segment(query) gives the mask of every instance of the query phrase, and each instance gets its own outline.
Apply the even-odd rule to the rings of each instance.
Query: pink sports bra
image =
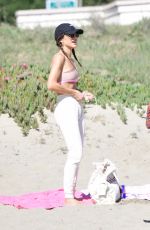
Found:
[[[69,83],[74,83],[78,82],[79,78],[79,75],[76,69],[77,68],[73,68],[73,69],[69,71],[63,72],[62,73],[60,81],[60,85],[61,84],[69,82],[67,83],[71,82]]]

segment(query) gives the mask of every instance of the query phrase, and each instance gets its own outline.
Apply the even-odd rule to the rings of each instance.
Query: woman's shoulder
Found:
[[[55,54],[54,55],[52,59],[52,62],[64,62],[65,61],[65,57],[62,53],[58,52]]]
[[[59,53],[54,54],[54,55],[51,62],[51,67],[59,68],[63,68],[65,62],[65,58],[62,54],[58,52]]]

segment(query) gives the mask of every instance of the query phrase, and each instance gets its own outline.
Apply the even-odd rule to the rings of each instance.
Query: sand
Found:
[[[31,130],[28,136],[24,137],[21,130],[13,120],[6,114],[0,116],[0,195],[18,195],[31,192],[36,192],[45,191],[56,188],[62,188],[63,169],[66,158],[67,150],[61,133],[54,119],[54,113],[44,110],[48,117],[47,123],[44,124],[40,123],[39,130]],[[92,162],[102,161],[103,159],[107,158],[115,164],[118,170],[118,176],[121,184],[130,185],[139,185],[150,184],[149,174],[150,176],[150,132],[145,125],[145,118],[141,118],[133,111],[126,109],[126,112],[128,120],[126,125],[122,123],[116,111],[108,107],[104,110],[100,106],[92,105],[87,105],[85,109],[85,132],[84,155],[81,163],[78,181],[78,190],[87,188],[88,181],[93,170]],[[58,208],[53,210],[37,209],[26,210],[24,209],[19,210],[13,207],[7,206],[0,206],[0,216],[1,230],[78,230],[82,229],[91,230],[122,230],[120,229],[137,230],[150,229],[150,205],[149,201],[144,201],[135,200],[131,201],[122,201],[114,205],[88,206],[78,206]]]

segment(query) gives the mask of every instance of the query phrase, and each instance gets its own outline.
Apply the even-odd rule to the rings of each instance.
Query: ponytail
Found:
[[[82,65],[79,61],[75,53],[75,50],[73,48],[72,53],[75,59],[82,68]]]

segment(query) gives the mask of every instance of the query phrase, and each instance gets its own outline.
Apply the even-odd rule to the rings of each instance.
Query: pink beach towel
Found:
[[[25,209],[38,208],[51,209],[64,206],[64,193],[63,189],[55,189],[57,190],[52,190],[44,192],[31,193],[17,196],[0,196],[0,204],[3,205],[10,205],[15,207],[19,209]],[[90,205],[93,204],[90,196],[88,195],[86,195],[80,192],[76,192],[76,197],[82,200],[81,201],[81,202],[86,205]]]

